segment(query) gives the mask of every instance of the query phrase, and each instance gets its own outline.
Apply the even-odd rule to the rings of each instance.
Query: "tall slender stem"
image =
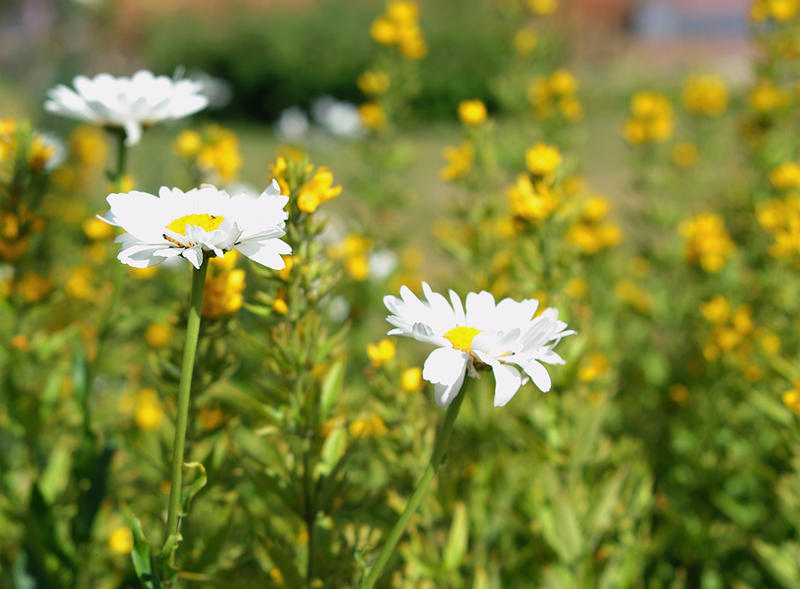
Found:
[[[172,471],[166,534],[166,539],[178,532],[179,523],[180,498],[182,483],[182,473],[186,433],[188,420],[192,379],[198,342],[201,319],[201,311],[205,280],[209,260],[205,256],[200,268],[193,271],[191,299],[187,322],[186,335],[178,393],[178,410],[176,420],[172,462]]]
[[[463,389],[456,397],[448,408],[436,436],[430,460],[423,475],[403,512],[392,529],[372,568],[367,576],[362,589],[371,589],[379,579],[382,571],[392,555],[411,518],[418,508],[426,494],[443,460],[454,424],[465,396]]]
[[[114,180],[115,189],[121,192],[123,180],[125,173],[127,158],[127,146],[125,143],[126,135],[124,131],[118,132],[118,142],[117,159]]]

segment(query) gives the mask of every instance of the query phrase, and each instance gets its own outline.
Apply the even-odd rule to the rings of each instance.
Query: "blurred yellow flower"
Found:
[[[699,155],[697,147],[694,143],[685,141],[675,144],[670,153],[670,159],[672,163],[679,167],[689,167],[693,165],[697,162]]]
[[[576,277],[567,282],[564,287],[564,291],[570,298],[583,298],[588,292],[588,285],[585,279],[581,277]]]
[[[373,367],[377,368],[390,361],[395,357],[396,347],[393,341],[387,338],[385,338],[376,343],[372,343],[368,344],[366,349],[367,355]]]
[[[109,148],[105,133],[99,128],[93,125],[80,125],[73,130],[67,139],[69,152],[79,165],[89,168],[99,168],[103,166],[107,160]]]
[[[17,291],[26,303],[37,303],[46,297],[51,291],[53,287],[52,281],[48,278],[42,276],[35,272],[27,272],[16,285]]]
[[[722,324],[730,317],[731,307],[729,300],[724,295],[715,295],[712,299],[700,305],[700,312],[707,321],[713,324]]]
[[[759,113],[767,113],[785,106],[789,100],[788,94],[783,90],[777,87],[770,80],[762,79],[757,84],[750,92],[749,97],[749,101],[752,108]]]
[[[630,280],[620,280],[615,285],[614,290],[616,295],[619,299],[632,307],[641,313],[645,314],[649,313],[652,307],[652,297],[649,293],[634,282]]]
[[[243,303],[243,292],[245,288],[245,272],[242,268],[241,269],[227,270],[217,273],[209,273],[206,281],[201,313],[203,317],[214,318],[234,313],[240,309]]]
[[[392,45],[397,42],[399,37],[397,28],[391,20],[385,17],[380,17],[372,23],[370,30],[370,35],[375,42],[384,45]]]
[[[796,0],[767,0],[767,4],[770,16],[775,20],[779,22],[787,22],[792,20],[797,16],[800,9],[800,1]]]
[[[716,273],[721,271],[734,248],[734,245],[729,236],[722,217],[713,213],[703,213],[681,223],[679,230],[685,239],[685,258],[692,263],[698,263],[707,272]]]
[[[201,150],[203,146],[203,139],[201,134],[194,130],[183,130],[178,136],[173,146],[175,153],[181,157],[189,159],[194,158]]]
[[[445,147],[443,151],[443,156],[448,163],[440,172],[440,177],[445,180],[450,181],[456,180],[462,177],[468,173],[472,166],[474,155],[474,149],[472,144],[469,140],[465,140],[457,147]]]
[[[774,187],[779,190],[795,189],[800,188],[800,164],[793,161],[788,161],[782,163],[771,171],[769,175],[769,180]]]
[[[529,9],[533,14],[545,16],[546,15],[550,15],[556,12],[559,4],[558,0],[528,0],[527,4]]]
[[[92,275],[92,271],[89,266],[84,265],[71,269],[68,279],[64,286],[66,294],[71,298],[78,300],[86,300],[92,298],[95,293],[94,289],[91,283]]]
[[[403,390],[410,393],[419,391],[422,386],[422,369],[419,367],[411,367],[403,370],[401,377],[401,386]]]
[[[387,123],[386,113],[383,107],[377,103],[373,102],[368,102],[360,105],[358,109],[360,118],[363,124],[367,127],[375,131],[381,131],[386,127]]]
[[[591,351],[588,360],[581,366],[578,372],[578,377],[581,382],[588,383],[592,382],[603,376],[607,372],[610,367],[610,363],[605,355],[598,351]]]
[[[134,544],[134,538],[131,529],[127,527],[117,527],[110,533],[108,540],[108,546],[113,553],[120,555],[127,555],[133,550]]]
[[[538,43],[538,38],[535,32],[528,28],[521,28],[516,33],[514,39],[514,46],[517,52],[522,55],[528,55],[534,51]]]
[[[578,82],[575,76],[568,70],[564,68],[559,68],[550,75],[548,82],[550,91],[557,96],[561,96],[574,94],[578,89]]]
[[[561,201],[557,193],[542,182],[533,183],[527,174],[519,174],[516,183],[507,189],[507,195],[512,214],[516,217],[533,222],[545,219],[558,209]]]
[[[158,271],[158,265],[142,268],[127,267],[129,274],[138,280],[146,280],[152,278]]]
[[[525,152],[526,166],[531,173],[538,176],[543,177],[553,173],[562,164],[562,157],[557,147],[552,146],[539,142]]]
[[[136,395],[134,413],[134,420],[137,426],[141,429],[147,431],[155,430],[161,425],[164,416],[162,407],[156,390],[150,387],[146,387],[139,390]]]
[[[226,418],[224,411],[220,408],[216,408],[202,407],[198,412],[198,420],[201,424],[201,428],[205,431],[213,430],[217,428],[225,422]]]
[[[458,111],[458,115],[461,123],[467,126],[476,126],[482,124],[487,119],[487,112],[485,104],[480,100],[476,99],[474,100],[467,100],[459,102]]]
[[[685,385],[681,384],[672,384],[669,389],[669,395],[672,401],[679,405],[686,405],[690,400],[690,394],[688,389]]]
[[[356,438],[373,437],[379,437],[385,435],[388,431],[384,422],[379,415],[374,413],[363,417],[361,417],[351,422],[348,426],[348,430],[351,436]]]
[[[91,240],[102,240],[111,238],[114,234],[114,230],[113,226],[99,219],[95,215],[83,221],[81,227],[87,238]]]
[[[333,174],[324,166],[317,169],[313,177],[306,184],[302,186],[297,197],[298,207],[302,212],[312,213],[317,209],[319,205],[331,200],[340,194],[342,190],[341,186],[333,186]]]
[[[781,339],[776,333],[770,332],[763,332],[759,339],[759,343],[764,353],[770,356],[776,355],[780,351],[781,343]]]
[[[647,91],[641,91],[634,94],[631,100],[631,117],[625,122],[624,135],[627,141],[632,144],[642,144],[654,142],[662,143],[668,140],[672,135],[674,127],[674,112],[672,106],[667,98],[659,93]]]
[[[727,107],[729,99],[729,91],[727,85],[720,75],[709,74],[693,74],[686,79],[683,86],[683,101],[685,107],[690,113],[712,117],[717,117],[724,113]]]
[[[793,412],[800,415],[800,393],[797,389],[793,388],[783,393],[781,399],[785,406]]]
[[[357,80],[357,84],[362,92],[367,95],[379,95],[385,93],[388,89],[390,85],[390,79],[387,73],[382,70],[369,70],[360,74]]]
[[[280,315],[285,315],[289,310],[287,302],[282,298],[276,298],[273,303],[272,307],[274,311]]]
[[[173,330],[170,324],[165,322],[153,322],[146,328],[144,336],[148,346],[155,349],[165,348],[172,342]]]

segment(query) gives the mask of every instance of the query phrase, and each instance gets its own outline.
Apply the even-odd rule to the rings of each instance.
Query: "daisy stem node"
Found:
[[[445,456],[450,436],[456,419],[466,394],[463,388],[448,407],[442,422],[437,432],[431,457],[424,473],[401,515],[390,532],[382,549],[364,582],[362,589],[372,589],[379,579],[383,569],[391,557],[411,518],[417,510],[425,496]]]
[[[204,256],[203,261],[199,268],[193,271],[191,299],[187,322],[186,335],[178,393],[178,410],[176,420],[172,460],[172,472],[167,523],[166,534],[166,542],[173,535],[177,534],[179,529],[179,516],[183,461],[190,400],[191,385],[200,329],[202,303],[205,279],[209,262],[208,256]],[[171,562],[174,556],[174,551],[170,557]]]

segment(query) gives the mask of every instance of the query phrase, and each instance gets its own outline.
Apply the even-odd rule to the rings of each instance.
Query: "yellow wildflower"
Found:
[[[94,216],[84,220],[81,226],[84,233],[89,240],[102,240],[111,238],[114,234],[114,227]]]
[[[749,97],[749,101],[752,108],[759,113],[767,113],[785,106],[788,102],[788,97],[785,91],[777,87],[769,80],[761,79],[757,84],[750,92]]]
[[[372,23],[370,30],[370,35],[375,42],[384,45],[392,45],[397,42],[399,36],[397,28],[391,20],[385,17],[380,17]]]
[[[386,113],[383,107],[377,103],[373,102],[368,102],[359,106],[359,115],[363,124],[374,131],[381,131],[386,127],[387,123]]]
[[[546,15],[550,15],[556,12],[558,8],[558,0],[528,0],[527,4],[529,9],[533,14],[545,16]]]
[[[209,275],[206,281],[201,313],[203,317],[214,318],[234,313],[240,309],[243,303],[243,297],[242,293],[245,287],[245,271],[241,269],[231,270]]]
[[[390,361],[394,358],[396,351],[396,347],[393,341],[385,337],[376,344],[372,343],[368,344],[366,349],[367,355],[373,367],[377,368]]]
[[[706,320],[713,324],[723,324],[728,318],[730,316],[731,308],[729,300],[724,295],[715,295],[712,299],[700,305],[700,309],[701,313]]]
[[[540,142],[527,150],[525,155],[527,168],[532,174],[543,177],[548,175],[554,172],[562,162],[562,158],[558,148]]]
[[[662,143],[666,141],[671,137],[674,127],[674,114],[672,106],[666,97],[656,92],[641,91],[634,94],[631,100],[631,117],[626,122],[624,129],[624,134],[627,141],[633,144],[641,144],[653,142]]]
[[[699,155],[697,147],[694,143],[684,141],[676,144],[670,152],[670,158],[673,164],[679,167],[688,167],[693,165],[697,162]]]
[[[729,237],[722,218],[714,213],[704,213],[685,221],[680,226],[680,232],[686,240],[685,255],[688,262],[699,263],[703,270],[714,273],[721,271],[734,248],[734,244]]]
[[[514,39],[514,46],[517,52],[522,55],[528,55],[534,51],[538,43],[538,38],[535,32],[528,28],[521,28],[516,33]]]
[[[476,99],[474,100],[466,100],[459,103],[458,110],[458,115],[461,122],[467,126],[476,126],[482,124],[487,119],[487,112],[485,104],[480,100]]]
[[[133,550],[134,544],[134,539],[132,531],[127,527],[116,527],[109,536],[108,541],[109,548],[112,552],[119,555],[127,555]]]
[[[469,140],[465,140],[457,147],[445,147],[443,151],[443,157],[447,160],[447,164],[440,172],[440,176],[445,180],[452,181],[460,178],[467,174],[472,166],[474,155],[474,149],[472,144]]]
[[[276,298],[274,301],[272,306],[274,311],[279,314],[282,315],[286,314],[289,310],[287,302],[282,298]]]
[[[81,165],[88,168],[95,168],[103,166],[107,160],[109,148],[107,139],[102,130],[92,125],[80,125],[68,136],[68,147],[71,154],[78,162]]]
[[[27,272],[17,284],[17,290],[24,300],[28,303],[37,303],[46,297],[52,289],[53,285],[50,279],[42,276],[35,272]]]
[[[390,85],[390,79],[387,73],[382,70],[367,70],[358,76],[357,83],[362,92],[367,95],[379,95],[385,93],[388,89]]]
[[[516,183],[507,189],[507,194],[512,214],[517,217],[533,222],[545,219],[558,209],[560,199],[557,193],[541,182],[533,183],[527,174],[519,174]]]
[[[780,190],[795,189],[800,188],[800,163],[789,161],[781,164],[770,172],[769,177],[771,183],[776,189]]]
[[[158,265],[143,268],[139,268],[127,267],[128,272],[137,280],[146,280],[152,278],[158,271]]]
[[[342,190],[342,186],[333,186],[333,175],[325,166],[318,168],[311,180],[300,189],[298,197],[298,207],[302,212],[313,213],[319,205],[331,200],[340,194]]]
[[[419,391],[422,386],[422,369],[419,367],[412,367],[404,370],[401,376],[401,385],[403,390],[410,393]]]
[[[183,130],[178,136],[173,146],[174,151],[181,157],[189,159],[193,158],[199,154],[203,146],[203,139],[200,133],[194,130]]]
[[[610,365],[606,356],[598,351],[592,351],[589,356],[588,362],[584,363],[578,371],[578,377],[581,382],[588,383],[595,381],[608,371]]]
[[[581,277],[576,277],[567,282],[564,287],[564,291],[570,298],[583,298],[588,292],[588,285],[585,279]]]
[[[67,295],[76,300],[85,300],[91,298],[94,294],[94,289],[91,283],[92,271],[90,267],[84,265],[73,269],[70,273],[69,277],[66,282],[64,287]]]
[[[382,418],[378,415],[373,413],[364,417],[359,418],[350,423],[348,427],[349,434],[356,438],[371,437],[379,437],[385,435],[388,431]]]
[[[146,431],[150,431],[158,428],[161,424],[163,420],[163,410],[156,390],[150,387],[140,389],[136,396],[134,414],[134,421],[139,428]]]
[[[155,349],[160,349],[166,347],[171,343],[173,332],[171,325],[165,322],[154,322],[147,326],[144,336],[147,345]]]
[[[793,412],[800,415],[800,392],[794,388],[783,393],[781,399],[785,406]]]
[[[690,113],[712,117],[717,117],[724,113],[727,107],[729,99],[729,91],[725,82],[720,76],[711,74],[696,74],[688,77],[683,86],[683,101],[685,107]]]
[[[764,353],[770,356],[776,355],[780,351],[781,343],[780,337],[776,334],[772,332],[764,332],[759,339],[759,343]]]
[[[548,81],[549,88],[554,95],[558,96],[562,96],[574,94],[578,89],[578,82],[575,76],[568,70],[564,68],[559,68],[552,73],[549,78]]]

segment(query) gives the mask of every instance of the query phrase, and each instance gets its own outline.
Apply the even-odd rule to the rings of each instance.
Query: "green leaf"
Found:
[[[135,572],[144,589],[162,589],[163,586],[156,573],[154,560],[151,553],[150,547],[147,542],[142,530],[140,521],[135,516],[131,515],[130,520],[130,525],[134,539],[134,545],[131,555]]]
[[[467,550],[469,530],[468,514],[464,502],[458,502],[454,505],[453,514],[453,519],[446,544],[444,549],[442,563],[442,568],[445,572],[457,569],[462,563],[465,557]]]
[[[779,547],[756,538],[753,543],[753,548],[759,560],[777,582],[788,589],[795,589],[800,586],[800,545],[794,542],[785,543]]]
[[[330,473],[345,454],[346,448],[346,437],[344,427],[334,428],[334,429],[327,437],[324,442],[320,453],[321,462],[316,465],[315,472],[315,476],[326,475]]]
[[[207,483],[207,475],[205,467],[200,462],[191,462],[183,464],[184,468],[192,469],[196,469],[199,473],[191,485],[181,490],[181,507],[182,515],[184,516],[188,513],[189,505],[192,499]]]
[[[322,384],[320,400],[320,419],[323,420],[327,419],[331,409],[335,404],[339,397],[343,388],[345,369],[345,364],[343,359],[339,359],[328,371]]]

